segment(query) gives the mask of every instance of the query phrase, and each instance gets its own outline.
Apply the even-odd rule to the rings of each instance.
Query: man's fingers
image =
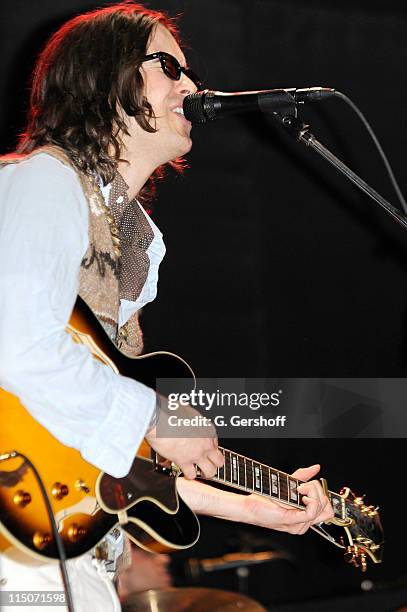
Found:
[[[215,466],[213,462],[208,459],[202,459],[199,463],[199,467],[204,478],[211,478],[215,475],[217,470],[217,466]]]
[[[218,468],[219,468],[223,467],[224,463],[224,457],[222,453],[216,448],[208,453],[208,459]]]
[[[321,505],[321,509],[325,506],[326,502],[326,498],[321,485],[318,481],[314,480],[313,481],[302,483],[298,488],[298,492],[303,495],[307,496],[308,498],[318,500]]]
[[[197,475],[196,468],[194,464],[188,464],[181,466],[182,465],[179,466],[182,471],[183,476],[187,479],[190,480],[195,479]]]
[[[302,468],[297,469],[292,475],[293,477],[303,481],[307,481],[315,477],[315,476],[320,470],[320,466],[319,464],[315,464],[313,465],[308,467]]]
[[[303,500],[306,507],[304,513],[305,515],[303,521],[314,522],[320,514],[322,510],[322,505],[320,499],[311,498],[307,496],[303,496]]]
[[[306,513],[309,519],[313,522],[319,522],[333,518],[333,511],[331,505],[320,484],[318,481],[312,481],[307,483],[303,483],[298,489],[303,496],[302,499],[306,507]]]
[[[321,483],[317,480],[310,480],[320,471],[320,464],[316,464],[305,468],[301,468],[295,471],[293,476],[304,482],[298,487],[298,492],[303,495],[302,499],[306,507],[305,513],[311,524],[327,520],[333,517],[333,511],[331,505],[322,488]]]
[[[329,502],[328,498],[325,498],[326,502],[326,503],[320,516],[320,521],[324,521],[332,519],[334,516],[334,512],[332,507],[330,503]]]
[[[208,455],[197,462],[202,473],[205,478],[210,478],[214,476],[219,468],[223,467],[224,463],[224,458],[221,452],[217,450],[213,450],[207,454]]]

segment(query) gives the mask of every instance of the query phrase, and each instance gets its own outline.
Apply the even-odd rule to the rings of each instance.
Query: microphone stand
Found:
[[[234,569],[237,578],[238,586],[238,593],[249,595],[249,588],[250,566],[261,563],[279,560],[284,560],[295,565],[295,561],[291,555],[282,551],[264,551],[255,553],[251,552],[239,552],[226,554],[219,558],[199,559],[192,558],[188,560],[187,565],[191,577],[195,582],[205,573]]]
[[[310,130],[310,126],[306,125],[294,115],[282,115],[273,111],[273,117],[283,125],[283,126],[295,139],[316,151],[319,155],[325,159],[340,172],[383,208],[405,229],[407,229],[407,217],[391,204],[360,177],[355,173],[339,159],[328,149],[317,140]]]

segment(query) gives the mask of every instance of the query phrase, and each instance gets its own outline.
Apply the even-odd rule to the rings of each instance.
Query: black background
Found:
[[[183,177],[170,176],[159,188],[153,216],[164,233],[168,252],[161,269],[159,297],[143,313],[146,349],[167,348],[180,353],[191,362],[200,376],[334,377],[405,376],[407,360],[405,271],[407,260],[406,232],[313,153],[294,141],[267,117],[255,114],[223,120],[193,130],[194,147],[188,158],[190,166]],[[407,12],[395,2],[224,0],[164,1],[148,3],[151,8],[168,10],[172,15],[182,13],[181,32],[191,51],[187,53],[192,66],[203,75],[206,87],[227,91],[281,87],[332,86],[350,96],[367,115],[386,151],[404,189],[406,130],[405,114]],[[405,541],[401,500],[404,480],[404,440],[330,440],[227,441],[229,446],[285,470],[320,461],[332,489],[348,483],[359,493],[367,492],[370,503],[381,504],[387,539],[384,565],[370,568],[367,577],[378,584],[397,580],[406,574],[402,548]],[[2,0],[0,42],[0,128],[3,152],[13,149],[16,134],[22,129],[29,77],[35,55],[50,32],[72,15],[97,5],[79,0]],[[312,533],[301,539],[255,529],[250,534],[270,538],[262,548],[281,547],[292,550],[298,561],[296,568],[278,563],[257,568],[250,580],[251,595],[265,602],[344,594],[360,590],[361,574],[343,563],[340,552]],[[348,108],[336,99],[305,107],[302,114],[317,137],[393,203],[398,203],[379,157],[363,127]],[[210,519],[203,521],[203,538],[191,554],[216,555],[240,547],[235,526]],[[217,574],[216,586],[236,588],[232,575]]]

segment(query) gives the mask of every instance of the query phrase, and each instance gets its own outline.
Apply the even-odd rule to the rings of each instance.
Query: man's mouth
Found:
[[[171,110],[173,111],[173,112],[178,114],[182,116],[183,117],[184,117],[184,113],[183,108],[178,106]]]
[[[192,125],[190,121],[185,118],[183,109],[181,106],[177,106],[172,109],[172,111],[180,117],[185,127],[188,128],[188,133],[190,132]]]

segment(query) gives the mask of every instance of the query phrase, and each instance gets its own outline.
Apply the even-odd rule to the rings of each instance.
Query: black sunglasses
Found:
[[[143,62],[149,61],[155,59],[159,59],[161,67],[166,76],[173,80],[179,81],[183,72],[194,84],[199,90],[202,86],[202,83],[198,76],[190,69],[182,67],[176,58],[165,52],[160,52],[162,51],[147,55],[143,58]]]

